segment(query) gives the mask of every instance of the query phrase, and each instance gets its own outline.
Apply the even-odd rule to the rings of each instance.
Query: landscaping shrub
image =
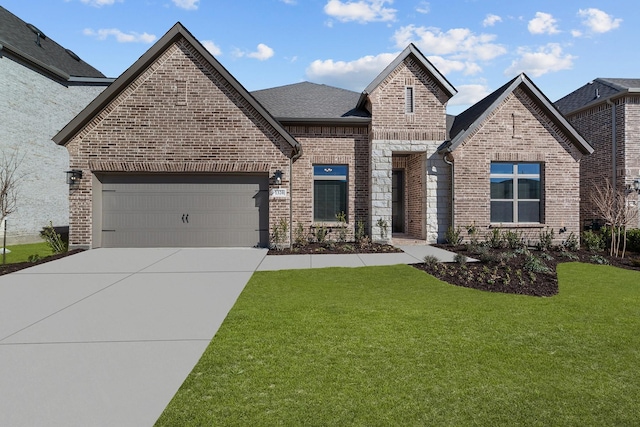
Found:
[[[537,245],[538,250],[547,251],[551,249],[553,244],[553,240],[555,236],[555,231],[551,228],[547,228],[540,231],[539,234],[539,239]]]
[[[563,243],[563,248],[569,251],[577,251],[579,248],[579,240],[577,236],[572,232],[571,232]]]
[[[459,227],[455,228],[455,230],[453,226],[450,226],[447,230],[445,234],[445,240],[447,244],[452,245],[459,245],[462,241],[463,238],[461,234],[461,228]]]
[[[56,254],[67,252],[68,248],[68,244],[62,240],[61,235],[57,233],[50,221],[49,225],[45,226],[40,233],[41,237],[45,240],[47,244],[50,248],[53,253]]]
[[[605,243],[604,236],[600,233],[589,230],[582,232],[582,246],[589,251],[594,252],[599,252],[605,249]]]

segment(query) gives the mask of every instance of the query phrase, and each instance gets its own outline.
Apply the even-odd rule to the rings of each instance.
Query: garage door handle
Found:
[[[182,222],[185,223],[189,223],[188,216],[189,218],[189,214],[183,214],[182,217]]]

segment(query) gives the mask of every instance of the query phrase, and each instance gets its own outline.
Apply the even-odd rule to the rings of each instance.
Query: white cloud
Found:
[[[428,58],[431,63],[445,76],[453,72],[462,72],[466,75],[472,75],[477,74],[483,70],[477,63],[466,61],[449,60],[440,56],[429,56]]]
[[[378,21],[394,21],[397,10],[395,9],[384,7],[387,3],[392,4],[394,0],[369,0],[351,1],[343,2],[339,0],[329,0],[324,8],[326,14],[342,22],[346,22],[355,21],[360,23],[364,23]]]
[[[175,5],[180,8],[187,10],[194,10],[198,9],[199,3],[200,0],[172,0]]]
[[[121,2],[124,0],[81,0],[82,3],[90,5],[96,7],[108,6],[112,5],[117,2]]]
[[[561,46],[556,43],[550,43],[545,46],[540,47],[535,53],[525,48],[519,48],[518,51],[520,58],[514,60],[509,68],[504,72],[508,76],[514,76],[524,71],[534,77],[538,77],[547,73],[570,69],[573,67],[573,61],[577,57],[564,53]]]
[[[594,8],[590,8],[588,9],[580,9],[578,12],[578,16],[584,18],[583,23],[592,33],[605,33],[610,31],[619,27],[622,21],[620,18],[615,18],[601,10]]]
[[[421,1],[417,7],[416,10],[418,13],[424,14],[428,14],[430,11],[430,3],[425,1]]]
[[[135,42],[142,43],[151,43],[155,41],[157,37],[151,34],[145,33],[140,34],[135,32],[125,33],[118,29],[113,28],[111,29],[100,29],[96,31],[87,27],[83,31],[83,35],[95,37],[99,40],[104,40],[111,36],[115,37],[117,42],[122,43],[131,43]]]
[[[572,30],[571,33],[573,37],[580,37],[584,34],[579,30]]]
[[[393,37],[397,47],[404,48],[410,43],[416,44],[425,54],[442,55],[452,55],[451,59],[472,61],[476,60],[487,61],[507,53],[505,46],[493,43],[497,36],[490,34],[475,35],[471,30],[464,28],[457,28],[442,32],[439,28],[427,27],[417,27],[411,24],[396,31]]]
[[[351,61],[335,61],[331,59],[313,61],[306,70],[306,75],[308,79],[314,81],[357,91],[361,91],[387,66],[397,57],[398,52],[394,53],[383,53],[375,56],[371,55],[367,56]]]
[[[550,14],[542,12],[537,12],[534,19],[530,20],[528,24],[528,29],[531,34],[556,34],[560,32],[556,26],[557,20]]]
[[[253,52],[247,52],[237,49],[233,53],[234,56],[239,57],[247,57],[257,59],[263,61],[273,57],[274,53],[273,49],[265,44],[261,43],[257,45],[257,50]]]
[[[481,100],[485,97],[490,93],[488,88],[486,85],[474,84],[467,85],[462,85],[456,86],[458,93],[452,97],[448,104],[449,106],[464,105],[471,105],[476,103]]]
[[[493,14],[488,14],[485,18],[482,23],[483,27],[489,27],[494,26],[497,22],[502,22],[502,18],[500,16]]]
[[[286,4],[293,5],[297,4],[297,1],[295,0],[281,0],[282,2]]]
[[[219,46],[216,45],[213,41],[209,40],[203,40],[202,43],[205,48],[214,56],[218,56],[222,55],[222,52]]]

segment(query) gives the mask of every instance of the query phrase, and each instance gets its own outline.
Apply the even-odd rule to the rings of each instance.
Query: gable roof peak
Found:
[[[505,101],[507,97],[520,87],[538,104],[552,121],[562,129],[580,151],[586,154],[591,154],[594,150],[587,142],[563,116],[560,112],[525,73],[521,73],[486,97],[466,110],[455,118],[450,133],[451,139],[440,147],[439,152],[452,152],[471,135],[482,126],[487,118]]]
[[[420,66],[424,68],[427,72],[445,92],[449,98],[453,97],[457,92],[455,88],[420,51],[413,43],[410,43],[363,91],[364,96],[370,94],[386,79],[388,75],[396,69],[407,57],[412,56],[416,59]],[[360,105],[364,99],[361,98]]]
[[[52,138],[58,145],[65,145],[105,107],[125,90],[127,86],[137,78],[175,42],[182,38],[194,48],[254,109],[274,128],[277,133],[283,137],[292,148],[292,154],[299,158],[302,152],[302,148],[299,142],[290,134],[283,127],[214,57],[178,20],[175,25],[107,88],[102,92],[82,111],[57,134]]]

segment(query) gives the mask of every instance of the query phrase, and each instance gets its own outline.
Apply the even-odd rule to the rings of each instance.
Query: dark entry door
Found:
[[[392,173],[392,232],[399,233],[405,233],[404,193],[404,171],[400,170],[394,170]]]

